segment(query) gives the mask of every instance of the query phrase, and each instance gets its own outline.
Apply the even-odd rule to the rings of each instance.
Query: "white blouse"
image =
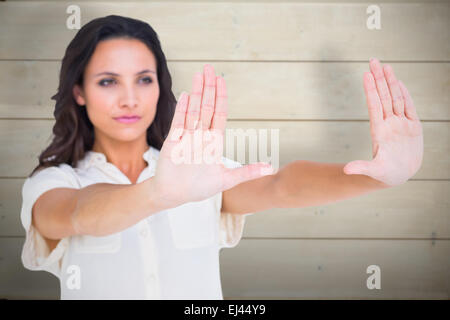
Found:
[[[50,189],[63,187],[79,189],[95,183],[131,184],[127,176],[111,163],[107,162],[104,153],[89,151],[75,168],[65,164],[43,169],[25,181],[22,190],[22,199],[21,220],[26,233],[21,259],[24,267],[31,270],[46,270],[60,279],[61,299],[223,299],[220,278],[219,249],[235,247],[242,236],[246,216],[254,213],[241,214],[221,213],[222,192],[202,201],[186,203],[178,207],[153,214],[127,229],[111,235],[99,237],[84,235],[80,235],[63,238],[51,252],[42,236],[32,225],[32,206],[39,196]],[[140,174],[137,183],[144,181],[154,175],[159,152],[156,148],[151,147],[142,155],[148,165]],[[224,166],[234,168],[242,165],[222,156]]]

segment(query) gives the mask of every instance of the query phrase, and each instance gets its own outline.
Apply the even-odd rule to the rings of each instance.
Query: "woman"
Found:
[[[371,73],[365,73],[365,86],[371,121],[374,159],[369,162],[355,161],[345,165],[295,161],[273,174],[271,166],[261,163],[245,166],[221,156],[227,113],[227,97],[224,79],[215,76],[212,66],[206,65],[203,72],[194,76],[191,95],[183,92],[177,103],[171,89],[171,77],[156,33],[147,23],[117,15],[94,20],[83,26],[69,45],[63,58],[55,110],[54,140],[40,156],[38,165],[24,184],[21,218],[27,235],[21,256],[24,266],[32,270],[45,270],[60,278],[61,299],[223,299],[220,281],[219,248],[235,246],[241,238],[246,214],[278,207],[301,207],[321,204],[404,183],[420,169],[423,150],[422,128],[405,85],[398,82],[390,68],[382,70],[377,59],[371,62]]]

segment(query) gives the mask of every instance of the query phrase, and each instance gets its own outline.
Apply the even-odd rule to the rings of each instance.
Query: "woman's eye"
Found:
[[[153,80],[149,77],[145,77],[140,79],[145,83],[151,83],[152,81]]]
[[[101,86],[109,86],[107,85],[111,83],[115,81],[112,79],[104,79],[100,81],[99,84]]]
[[[99,83],[100,86],[108,86],[115,83],[115,80],[113,79],[102,79]],[[154,82],[153,81],[150,77],[143,77],[145,78],[141,78],[140,80],[147,84],[150,83]]]

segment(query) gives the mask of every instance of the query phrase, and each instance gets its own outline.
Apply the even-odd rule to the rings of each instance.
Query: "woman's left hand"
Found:
[[[364,86],[369,112],[372,143],[373,159],[369,161],[358,160],[347,163],[343,169],[345,174],[363,174],[382,182],[387,186],[393,186],[403,184],[417,172],[421,166],[423,155],[423,134],[420,120],[417,115],[413,101],[408,91],[402,82],[397,80],[390,65],[386,65],[382,68],[378,59],[371,59],[369,64],[371,72],[364,72]]]

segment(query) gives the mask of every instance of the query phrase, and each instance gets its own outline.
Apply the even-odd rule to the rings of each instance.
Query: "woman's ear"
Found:
[[[73,95],[78,105],[83,106],[87,103],[85,101],[83,89],[77,84],[73,87]]]

